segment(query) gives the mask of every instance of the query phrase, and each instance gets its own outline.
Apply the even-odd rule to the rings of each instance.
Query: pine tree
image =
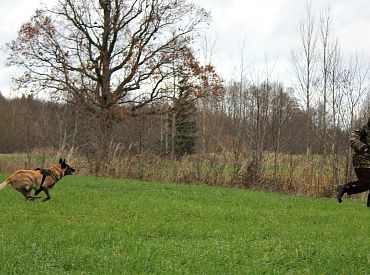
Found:
[[[188,91],[190,88],[190,86],[186,84],[186,80],[184,80],[179,83],[179,96],[174,103],[175,103],[175,140],[175,153],[177,157],[185,155],[194,153],[197,135],[196,116],[196,108],[194,103],[188,99],[189,95]]]

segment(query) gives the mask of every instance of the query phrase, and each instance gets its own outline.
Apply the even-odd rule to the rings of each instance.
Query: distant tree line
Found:
[[[109,142],[113,144],[120,144],[124,154],[138,154],[149,153],[172,157],[180,157],[188,154],[219,153],[233,154],[237,161],[247,151],[259,161],[265,151],[292,154],[306,154],[305,135],[305,114],[294,97],[279,83],[252,85],[246,85],[241,89],[240,83],[235,82],[225,86],[223,96],[203,98],[193,101],[188,101],[184,92],[185,87],[179,87],[179,96],[170,106],[166,103],[157,103],[153,106],[149,105],[132,115],[122,106],[121,117],[112,126],[112,138]],[[73,147],[87,154],[92,153],[95,146],[99,146],[98,139],[102,133],[95,117],[89,115],[89,113],[73,104],[52,102],[35,99],[30,95],[15,99],[8,99],[0,96],[0,149],[1,153],[24,152],[37,148],[48,147],[56,149]],[[312,153],[321,154],[325,152],[324,142],[318,134],[321,130],[320,117],[320,106],[318,106],[310,124],[312,145]],[[337,136],[336,144],[343,154],[347,148],[348,130],[342,127],[328,127],[328,134]],[[364,117],[367,110],[363,109]]]

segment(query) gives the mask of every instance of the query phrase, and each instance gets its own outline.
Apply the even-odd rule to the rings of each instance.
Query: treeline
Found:
[[[191,154],[201,154],[212,153],[233,155],[237,159],[247,151],[260,158],[264,151],[291,154],[307,154],[307,133],[311,142],[311,154],[325,154],[327,141],[320,137],[320,109],[316,110],[311,122],[309,134],[305,129],[305,112],[300,108],[297,100],[292,94],[292,90],[287,90],[279,83],[270,84],[250,85],[241,89],[240,84],[235,82],[225,88],[224,96],[215,98],[203,98],[194,104],[186,103],[191,106],[186,109],[184,106],[176,108],[170,107],[166,104],[156,104],[155,108],[148,107],[131,115],[122,107],[120,118],[116,120],[112,128],[114,134],[110,143],[121,145],[123,155],[154,154],[176,158]],[[15,99],[7,99],[0,95],[0,147],[1,153],[27,152],[40,148],[64,149],[73,147],[86,154],[97,144],[101,130],[93,117],[89,117],[82,109],[74,105],[40,100],[25,96]],[[338,137],[335,142],[342,154],[346,152],[349,130],[342,127],[328,127],[329,135]]]

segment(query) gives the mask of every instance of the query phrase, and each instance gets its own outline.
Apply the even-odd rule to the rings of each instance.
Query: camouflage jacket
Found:
[[[362,150],[363,150],[365,146],[369,146],[370,144],[370,130],[369,126],[366,124],[361,127],[352,131],[351,135],[350,136],[350,146],[354,149],[353,158],[353,167],[356,168],[370,168],[370,152],[364,155]]]

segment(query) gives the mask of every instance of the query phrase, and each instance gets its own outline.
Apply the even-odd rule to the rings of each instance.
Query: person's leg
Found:
[[[357,181],[352,181],[347,183],[343,185],[339,185],[337,191],[338,191],[337,196],[338,202],[341,203],[342,201],[342,196],[346,193],[349,195],[361,193],[369,190],[370,188],[370,168],[354,168],[355,172],[358,179]]]
[[[364,181],[370,182],[370,172],[370,168],[364,168],[362,169],[358,169],[357,173],[356,174],[359,180]],[[367,198],[367,207],[370,207],[370,183],[369,184],[369,192]],[[356,173],[356,170],[355,171]]]
[[[366,181],[370,182],[370,168],[354,168],[354,170],[358,179],[358,180],[362,181]]]

